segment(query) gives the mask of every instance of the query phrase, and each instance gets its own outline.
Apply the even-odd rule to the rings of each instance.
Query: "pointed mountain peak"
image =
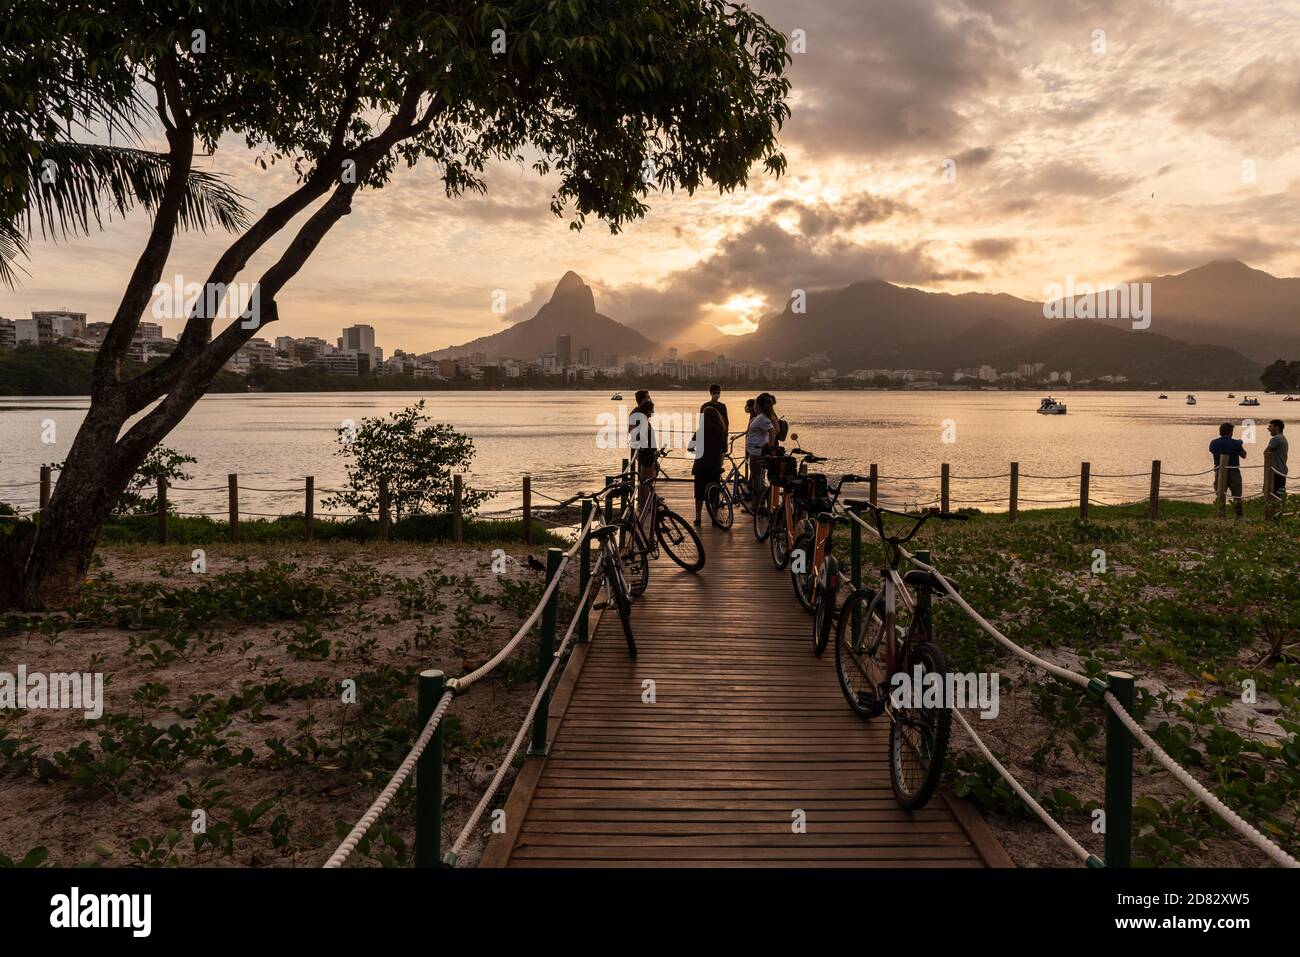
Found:
[[[591,313],[595,313],[594,295],[591,289],[576,272],[570,270],[565,273],[557,285],[548,305],[555,305],[564,304]]]

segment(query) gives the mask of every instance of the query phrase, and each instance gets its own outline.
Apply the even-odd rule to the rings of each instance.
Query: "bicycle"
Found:
[[[809,475],[810,512],[817,517],[809,520],[792,545],[790,567],[793,588],[802,607],[814,616],[813,640],[815,654],[820,656],[827,647],[836,609],[837,595],[841,579],[838,563],[833,556],[833,527],[846,519],[833,515],[844,484],[868,481],[861,476],[849,473],[843,475],[832,490],[824,475]]]
[[[759,475],[750,475],[755,494],[755,503],[752,510],[754,535],[759,542],[766,542],[770,536],[776,514],[785,507],[782,497],[782,479],[797,472],[797,461],[779,445],[774,445],[758,457],[760,462]]]
[[[878,507],[867,500],[845,500],[845,507],[869,509],[889,564],[880,570],[881,588],[861,587],[850,594],[841,608],[836,636],[836,670],[843,695],[854,712],[867,719],[886,713],[890,720],[890,778],[898,804],[908,810],[923,807],[935,791],[949,742],[952,715],[946,702],[937,707],[923,705],[922,691],[937,675],[941,683],[947,672],[947,660],[933,638],[931,597],[947,594],[932,573],[919,569],[898,573],[903,559],[902,548],[929,519],[965,520],[968,516],[934,510],[920,513],[899,512]],[[884,529],[883,515],[907,518],[914,523],[906,535],[888,535]],[[900,674],[912,685],[910,695],[900,695],[901,688],[891,689]],[[913,599],[909,586],[918,592]]]
[[[705,493],[705,505],[709,515],[714,524],[726,530],[734,525],[734,506],[738,504],[743,511],[747,512],[751,511],[752,486],[736,461],[732,450],[737,438],[743,437],[745,433],[738,433],[732,436],[725,458],[730,467],[724,478],[707,486]]]
[[[788,565],[792,542],[810,526],[810,514],[813,510],[811,502],[819,490],[825,494],[825,477],[806,474],[806,464],[827,461],[821,457],[797,447],[784,456],[787,464],[783,468],[783,474],[771,479],[769,529],[767,537],[773,562],[779,571]],[[790,467],[796,456],[802,457],[804,461],[796,470]]]
[[[620,619],[630,657],[636,658],[637,651],[631,623],[630,595],[628,583],[625,578],[623,564],[618,554],[616,539],[621,530],[617,523],[594,528],[588,533],[587,541],[596,541],[601,547],[600,570],[608,595],[606,602],[592,605],[597,609],[607,607],[612,600]]]
[[[661,549],[675,563],[688,572],[695,573],[704,568],[706,555],[699,536],[684,517],[670,509],[654,489],[655,479],[642,483],[645,493],[639,508],[631,505],[613,524],[619,528],[618,547],[620,557],[627,575],[631,595],[636,598],[643,594],[648,584],[650,571],[650,560],[658,557]],[[632,495],[634,485],[630,482],[623,482],[605,489],[602,494],[606,497],[622,494]],[[667,450],[660,450],[659,460],[667,454]],[[665,473],[659,465],[657,476]]]

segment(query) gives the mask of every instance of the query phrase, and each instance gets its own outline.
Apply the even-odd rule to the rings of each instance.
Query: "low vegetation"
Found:
[[[968,523],[929,523],[915,547],[932,549],[936,565],[960,582],[963,597],[1023,647],[1089,676],[1122,669],[1138,677],[1136,712],[1162,747],[1246,819],[1294,854],[1300,854],[1300,574],[1300,530],[1291,518],[1281,525],[1264,521],[1256,506],[1244,524],[1216,519],[1210,507],[1170,503],[1156,522],[1145,520],[1145,505],[1093,510],[1088,522],[1068,512],[1029,512],[1010,526],[1004,516],[977,516]],[[936,630],[954,670],[999,672],[1002,691],[1000,719],[971,722],[1018,778],[1087,847],[1101,856],[1101,836],[1092,832],[1093,814],[1103,801],[1105,711],[1090,695],[1026,665],[999,646],[950,600],[936,603]],[[1254,866],[1267,862],[1141,751],[1136,758],[1135,860],[1142,865],[1226,863]],[[990,766],[971,749],[953,761],[950,782],[958,794],[969,795],[994,817],[1014,855],[1022,832],[1055,842]],[[1069,862],[1061,851],[1043,862]]]

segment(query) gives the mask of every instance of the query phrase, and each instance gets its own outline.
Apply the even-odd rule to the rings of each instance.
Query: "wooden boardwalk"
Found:
[[[683,572],[665,556],[654,562],[648,592],[632,606],[639,657],[630,661],[616,614],[604,614],[590,644],[578,646],[557,686],[552,706],[548,756],[527,758],[505,806],[507,831],[490,839],[481,866],[540,867],[641,866],[716,866],[963,867],[1010,866],[1010,861],[980,816],[967,804],[937,795],[924,810],[908,813],[897,807],[888,779],[886,718],[863,722],[841,698],[830,648],[820,660],[811,653],[811,618],[797,605],[787,573],[775,570],[766,547],[755,542],[749,517],[740,512],[730,533],[713,529],[707,520],[700,530],[708,560],[699,576]],[[691,517],[689,483],[662,487],[674,509]],[[801,811],[807,822],[804,834],[792,827]],[[646,682],[653,682],[654,703],[646,702]]]

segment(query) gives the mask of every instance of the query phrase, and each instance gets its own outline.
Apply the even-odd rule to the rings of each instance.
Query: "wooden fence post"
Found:
[[[1018,509],[1019,473],[1019,467],[1018,462],[1011,462],[1010,467],[1009,512],[1009,522],[1014,523],[1017,518]]]
[[[1151,469],[1150,490],[1148,513],[1148,518],[1154,520],[1158,518],[1161,474],[1161,460],[1153,460]]]
[[[416,836],[413,862],[417,868],[433,868],[439,865],[440,856],[443,792],[443,724],[439,723],[423,753],[417,760],[415,776],[416,804]],[[427,670],[419,674],[417,688],[417,726],[424,729],[446,690],[446,680],[443,671]]]
[[[1273,453],[1266,450],[1263,455],[1263,463],[1264,477],[1263,481],[1264,511],[1265,519],[1268,520],[1272,518],[1274,511],[1274,464]]]
[[[1090,474],[1090,462],[1082,462],[1080,476],[1080,518],[1087,521],[1088,517]]]
[[[313,537],[314,511],[314,476],[306,476],[304,532],[306,540],[310,541]]]
[[[529,474],[524,474],[522,480],[522,507],[523,529],[523,541],[527,544],[531,544],[531,478]]]
[[[878,489],[878,467],[876,463],[871,463],[869,473],[869,500],[872,505],[877,505]]]
[[[238,500],[238,478],[237,473],[229,473],[228,478],[228,507],[229,541],[233,543],[238,542],[239,505]]]
[[[380,475],[378,479],[379,537],[380,542],[388,542],[390,534],[390,496],[387,476]]]
[[[167,501],[167,479],[160,475],[157,479],[157,514],[158,540],[159,544],[166,544],[168,536],[167,523],[167,514],[168,510]]]
[[[1219,462],[1215,477],[1215,495],[1217,515],[1221,518],[1226,517],[1226,501],[1228,464],[1229,458],[1227,452],[1219,455]]]
[[[551,665],[554,654],[559,591],[558,586],[551,594],[543,609],[540,627],[537,664],[537,683],[539,691]],[[547,740],[551,692],[547,690],[542,696],[535,713],[531,745],[527,753],[532,756],[544,756],[547,752]],[[558,573],[563,553],[561,549],[553,547],[547,550],[546,573],[546,583],[548,587]]]
[[[40,487],[39,495],[40,499],[39,511],[42,516],[48,507],[51,495],[51,466],[41,466],[39,483]]]
[[[452,520],[454,542],[459,543],[463,542],[463,517],[462,512],[463,490],[463,476],[457,472],[453,477],[453,492],[454,496]]]
[[[942,463],[941,468],[941,512],[948,513],[950,509],[950,465],[947,463]]]

